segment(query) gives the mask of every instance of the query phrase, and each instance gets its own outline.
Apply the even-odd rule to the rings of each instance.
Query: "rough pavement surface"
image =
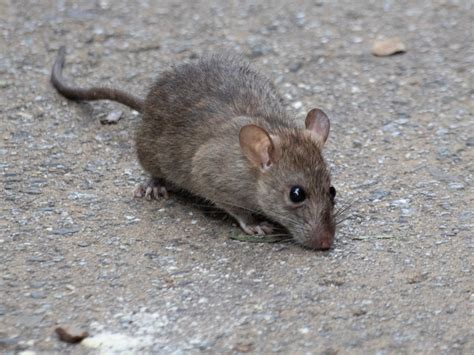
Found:
[[[0,213],[0,352],[36,351],[79,354],[104,352],[161,353],[378,353],[473,353],[473,188],[473,79],[474,61],[473,38],[474,8],[472,1],[248,1],[209,2],[153,1],[6,1],[0,1],[0,145],[2,191]],[[329,252],[316,252],[291,244],[254,244],[229,239],[241,233],[232,221],[218,212],[210,215],[197,204],[174,194],[170,199],[150,202],[132,198],[135,185],[147,179],[134,156],[133,130],[140,117],[121,105],[107,102],[77,104],[60,97],[49,84],[49,72],[58,48],[65,43],[68,48],[65,75],[80,84],[105,83],[119,86],[142,96],[160,70],[208,52],[230,51],[243,54],[276,83],[294,114],[303,119],[308,108],[322,107],[332,119],[331,135],[326,148],[340,207],[351,206],[339,227],[335,247]],[[370,53],[374,40],[398,36],[406,46],[407,53],[377,58]],[[88,331],[92,336],[76,346],[60,342],[53,329],[65,325]],[[123,118],[115,125],[101,125],[100,120],[114,110],[123,110]]]

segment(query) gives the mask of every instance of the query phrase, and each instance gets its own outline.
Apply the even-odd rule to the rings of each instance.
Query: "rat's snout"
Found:
[[[326,250],[330,249],[333,243],[335,234],[334,230],[326,229],[316,229],[312,234],[310,238],[306,241],[305,246],[313,249],[322,250]]]

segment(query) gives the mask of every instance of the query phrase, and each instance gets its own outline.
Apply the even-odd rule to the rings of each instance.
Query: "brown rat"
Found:
[[[167,194],[164,184],[170,184],[206,199],[234,217],[245,232],[251,234],[267,234],[272,232],[273,224],[257,221],[255,214],[263,215],[285,227],[296,241],[307,247],[318,249],[330,249],[335,233],[334,200],[336,192],[330,181],[330,174],[322,155],[322,149],[329,133],[330,121],[321,109],[313,109],[307,114],[304,128],[286,112],[274,87],[266,78],[235,58],[214,56],[195,63],[182,64],[162,73],[154,83],[145,101],[117,89],[97,87],[83,89],[68,85],[61,75],[66,53],[62,47],[53,67],[51,82],[64,97],[74,100],[115,100],[140,112],[143,116],[135,135],[138,158],[142,166],[151,176],[150,182],[136,190],[136,196],[149,198]]]

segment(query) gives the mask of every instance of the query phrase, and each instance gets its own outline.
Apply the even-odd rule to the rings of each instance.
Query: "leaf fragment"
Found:
[[[371,235],[373,236],[367,235],[354,236],[350,239],[357,240],[365,240],[384,239],[393,239],[397,236],[385,234],[387,235]]]
[[[402,53],[406,52],[406,47],[404,43],[398,37],[389,38],[384,40],[378,40],[374,42],[372,49],[372,54],[376,56],[390,56],[398,53]]]
[[[232,235],[231,234],[230,239],[239,241],[243,242],[258,243],[274,243],[287,241],[289,238],[288,236],[283,234],[263,235],[247,235],[239,234],[237,235]]]

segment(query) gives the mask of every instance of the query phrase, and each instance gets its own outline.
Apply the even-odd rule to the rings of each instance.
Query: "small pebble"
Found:
[[[35,281],[30,284],[31,289],[32,288],[37,288],[35,289],[41,288],[47,284],[43,281]]]
[[[18,352],[18,355],[36,355],[36,352],[29,350],[24,350],[26,351],[22,351]]]
[[[60,228],[52,231],[52,234],[59,235],[68,235],[72,234],[77,233],[80,229],[76,227],[72,227],[74,228]]]
[[[448,184],[448,187],[452,190],[462,190],[464,189],[464,185],[461,183],[456,182],[452,182]]]
[[[369,198],[370,201],[380,200],[390,195],[390,192],[385,190],[376,190],[372,192]]]
[[[42,299],[46,298],[46,294],[42,291],[32,291],[30,295],[31,295],[32,298],[37,299]]]
[[[310,328],[304,327],[302,329],[301,327],[298,331],[300,332],[298,333],[304,334],[308,334],[310,330],[308,329]]]
[[[292,107],[295,109],[299,109],[302,108],[303,105],[301,101],[297,101],[297,102],[292,103]]]
[[[290,64],[289,68],[290,72],[296,72],[300,70],[302,68],[303,64],[302,62],[296,62],[291,64]]]
[[[22,192],[27,194],[34,195],[40,195],[42,193],[39,189],[31,188],[30,189],[24,190]]]
[[[113,110],[115,111],[111,111],[107,116],[101,118],[100,121],[103,124],[116,124],[123,116],[123,111],[119,110]]]
[[[390,204],[391,207],[408,207],[409,205],[409,200],[405,199],[399,199],[397,200],[393,200]]]
[[[18,344],[19,338],[20,337],[13,337],[9,338],[0,338],[0,348],[5,347],[12,346]]]
[[[3,80],[0,80],[0,88],[7,88],[10,84],[11,83]]]

